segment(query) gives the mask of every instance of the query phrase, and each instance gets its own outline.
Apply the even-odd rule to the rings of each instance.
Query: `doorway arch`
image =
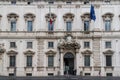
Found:
[[[71,52],[67,52],[64,56],[64,74],[74,75],[75,74],[74,65],[74,56]]]

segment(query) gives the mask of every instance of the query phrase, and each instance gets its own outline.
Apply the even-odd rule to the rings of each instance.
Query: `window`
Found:
[[[26,76],[32,76],[32,73],[26,73]]]
[[[84,21],[84,31],[89,31],[89,21]]]
[[[14,42],[10,42],[10,48],[16,48],[16,43]]]
[[[32,67],[32,56],[27,56],[27,67]]]
[[[105,20],[105,31],[111,31],[111,20]]]
[[[14,73],[9,73],[9,76],[14,76]]]
[[[90,66],[90,55],[85,55],[84,58],[84,66]]]
[[[52,42],[48,42],[48,48],[53,48],[54,47],[54,43]]]
[[[111,42],[110,41],[106,41],[105,44],[105,48],[111,48]]]
[[[71,31],[72,27],[72,22],[70,21],[68,22],[66,22],[66,27],[67,31]]]
[[[71,4],[72,2],[71,1],[67,1],[66,4]]]
[[[90,42],[84,42],[84,48],[90,48]]]
[[[110,55],[106,55],[106,66],[112,66],[112,56]]]
[[[16,31],[16,21],[11,21],[11,31]]]
[[[51,73],[48,73],[48,76],[53,76],[55,74]]]
[[[54,2],[53,1],[49,1],[48,4],[54,4]]]
[[[27,31],[32,31],[33,29],[33,22],[32,21],[28,21],[27,24]]]
[[[112,76],[112,73],[106,73],[106,76]]]
[[[16,63],[16,56],[10,56],[10,67],[15,67]]]
[[[48,67],[53,67],[54,63],[54,56],[50,55],[48,57]]]
[[[89,2],[89,0],[84,0],[84,4],[88,4]]]
[[[27,42],[27,48],[32,48],[32,42]]]
[[[54,27],[54,22],[53,21],[49,21],[48,24],[48,31],[53,31]]]
[[[16,4],[16,0],[11,0],[11,4],[15,4],[14,5]]]
[[[85,76],[90,76],[92,74],[88,73],[85,73]]]

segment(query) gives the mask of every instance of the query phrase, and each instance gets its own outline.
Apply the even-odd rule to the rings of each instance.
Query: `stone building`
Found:
[[[120,0],[1,0],[0,3],[0,75],[9,76],[38,76],[63,75],[70,74],[68,75],[95,76],[120,76],[120,46],[119,48],[120,42]],[[93,5],[95,10],[96,20],[94,21],[90,19],[90,8],[91,4]]]

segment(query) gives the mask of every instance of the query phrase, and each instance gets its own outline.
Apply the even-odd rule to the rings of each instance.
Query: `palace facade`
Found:
[[[120,76],[120,0],[1,0],[0,3],[0,75],[5,76],[43,76],[70,75],[93,76]],[[90,19],[90,8],[91,4],[93,5],[95,10],[96,20],[94,21]]]

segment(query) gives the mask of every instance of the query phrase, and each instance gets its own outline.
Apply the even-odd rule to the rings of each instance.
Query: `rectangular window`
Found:
[[[32,48],[32,42],[27,42],[27,48]]]
[[[90,76],[92,74],[88,73],[85,73],[85,76]]]
[[[111,48],[111,42],[110,41],[106,41],[105,44],[105,48]]]
[[[27,67],[32,67],[32,56],[27,56]]]
[[[10,56],[10,67],[15,67],[16,65],[16,56]]]
[[[33,22],[32,21],[28,21],[27,24],[27,31],[32,31],[33,29]]]
[[[66,29],[67,31],[71,31],[72,29],[72,22],[70,21],[68,22],[66,22]]]
[[[110,55],[106,55],[106,66],[112,66],[112,56]]]
[[[10,42],[10,48],[16,48],[16,43],[14,42]]]
[[[55,74],[51,73],[48,73],[48,76],[53,76]]]
[[[111,31],[111,21],[110,20],[106,20],[105,23],[105,31]]]
[[[112,73],[106,73],[106,76],[112,76]]]
[[[84,48],[90,48],[90,42],[84,42]]]
[[[49,1],[48,4],[54,4],[54,2],[53,1]]]
[[[71,1],[67,1],[66,4],[71,4],[72,2]]]
[[[53,67],[54,63],[54,56],[49,55],[48,58],[48,67]]]
[[[32,76],[32,73],[26,73],[26,76]]]
[[[48,31],[53,31],[54,29],[54,22],[53,21],[49,21],[48,24]]]
[[[48,42],[48,48],[54,48],[54,43],[52,42]]]
[[[14,76],[14,73],[9,73],[9,76]]]
[[[84,66],[90,66],[90,55],[85,55],[84,58]]]
[[[84,21],[84,31],[89,31],[89,21]]]
[[[15,5],[16,4],[16,0],[11,0],[11,4]]]
[[[16,21],[11,21],[11,31],[16,31]]]

